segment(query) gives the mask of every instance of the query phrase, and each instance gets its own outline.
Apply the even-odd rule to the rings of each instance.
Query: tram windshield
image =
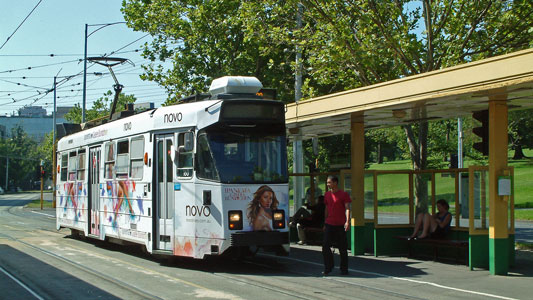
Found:
[[[286,143],[284,129],[276,130],[270,129],[266,132],[255,127],[242,127],[236,128],[227,127],[223,128],[214,128],[200,131],[198,135],[197,160],[197,174],[199,178],[209,179],[227,183],[284,183],[288,182],[286,154]]]

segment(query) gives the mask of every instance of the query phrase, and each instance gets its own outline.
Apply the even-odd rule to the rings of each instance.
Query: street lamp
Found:
[[[83,90],[82,111],[82,123],[86,122],[85,121],[86,115],[86,81],[87,59],[87,43],[88,37],[89,37],[94,33],[108,26],[119,24],[124,24],[127,22],[113,22],[115,23],[97,24],[85,24],[85,31],[84,58],[84,63],[83,84]],[[99,27],[90,33],[88,35],[88,27],[90,26],[99,26]]]

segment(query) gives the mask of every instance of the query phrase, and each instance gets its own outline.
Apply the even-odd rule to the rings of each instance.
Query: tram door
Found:
[[[99,193],[99,180],[100,176],[99,171],[101,152],[101,147],[95,147],[89,149],[89,172],[88,179],[89,185],[88,189],[89,193],[88,198],[88,207],[90,212],[89,217],[90,219],[89,224],[90,224],[88,233],[91,235],[100,235],[99,228],[99,212],[100,208]]]
[[[156,190],[157,199],[156,206],[156,232],[154,233],[156,248],[162,250],[173,250],[172,246],[174,227],[173,221],[174,215],[174,188],[173,183],[174,173],[173,162],[171,158],[173,141],[173,134],[166,134],[164,135],[157,135],[155,139],[156,141],[156,183],[157,181]]]

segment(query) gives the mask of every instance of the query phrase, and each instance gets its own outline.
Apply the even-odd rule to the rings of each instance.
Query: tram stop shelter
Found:
[[[414,181],[425,177],[427,181],[429,207],[435,212],[435,198],[447,193],[451,198],[450,205],[452,215],[452,238],[468,240],[468,263],[471,269],[475,267],[488,268],[492,274],[505,275],[514,262],[513,171],[507,164],[508,146],[508,110],[533,108],[533,49],[529,49],[461,65],[311,99],[287,105],[286,123],[289,139],[296,140],[350,133],[351,139],[351,160],[350,169],[340,171],[340,186],[350,192],[352,199],[352,214],[350,236],[351,251],[355,255],[363,254],[370,249],[376,255],[388,255],[405,251],[407,242],[395,240],[394,236],[411,233],[414,220]],[[396,126],[422,121],[456,118],[488,109],[489,146],[488,153],[488,166],[472,166],[466,169],[427,170],[421,171],[365,171],[364,150],[364,130]],[[382,204],[382,199],[387,193],[387,181],[405,182],[404,196],[410,202],[402,212],[401,205],[396,208]],[[459,193],[460,182],[467,186]]]

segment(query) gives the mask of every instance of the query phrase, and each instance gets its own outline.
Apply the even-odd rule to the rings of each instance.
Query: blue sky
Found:
[[[43,0],[0,51],[0,115],[11,114],[18,109],[26,105],[44,106],[50,114],[53,106],[53,93],[44,96],[43,92],[52,87],[54,76],[60,71],[59,76],[74,75],[83,72],[83,63],[78,60],[83,59],[85,24],[104,24],[124,21],[122,13],[120,0]],[[166,93],[153,82],[142,81],[138,76],[142,73],[141,64],[147,63],[136,50],[143,44],[150,41],[150,36],[144,37],[146,33],[133,31],[124,24],[118,24],[98,30],[88,38],[88,56],[101,56],[117,50],[141,38],[143,38],[110,56],[130,59],[136,66],[126,64],[113,68],[119,82],[124,86],[123,93],[136,95],[138,102],[154,102],[158,107],[166,98]],[[37,4],[40,0],[28,0],[16,1],[0,0],[1,5],[0,16],[0,47]],[[87,74],[87,108],[107,90],[111,90],[114,82],[106,67],[96,65],[89,68]],[[72,106],[76,103],[82,103],[83,75],[71,79],[57,89],[57,106]],[[96,76],[93,72],[101,72],[108,75]],[[99,27],[88,27],[90,33]]]

